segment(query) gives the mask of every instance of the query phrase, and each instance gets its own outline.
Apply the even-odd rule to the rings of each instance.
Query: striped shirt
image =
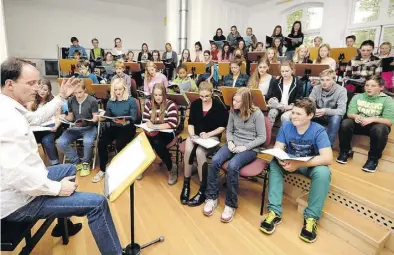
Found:
[[[170,127],[174,129],[177,127],[178,123],[178,110],[176,104],[170,100],[167,99],[166,104],[165,114],[163,123],[160,120],[160,109],[156,109],[156,119],[153,124],[162,124],[166,123],[170,125]],[[152,112],[152,101],[148,101],[145,105],[143,116],[143,123],[150,121]]]

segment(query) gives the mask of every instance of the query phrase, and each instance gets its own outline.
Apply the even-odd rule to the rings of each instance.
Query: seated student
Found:
[[[81,171],[80,176],[82,177],[90,175],[90,163],[92,156],[92,148],[94,145],[95,140],[97,136],[97,128],[96,124],[98,121],[98,104],[95,98],[87,94],[84,81],[80,79],[80,83],[74,92],[74,96],[68,100],[68,115],[66,116],[66,120],[71,121],[75,121],[79,119],[88,119],[93,121],[84,121],[78,122],[73,126],[68,128],[57,141],[57,144],[59,148],[65,155],[70,162],[76,166],[77,171]],[[76,151],[72,146],[73,142],[82,137],[83,139],[84,154],[82,160],[79,157]]]
[[[111,80],[111,84],[115,79],[120,79],[118,78],[125,80],[126,86],[128,91],[128,95],[130,95],[135,98],[137,98],[138,97],[136,89],[131,83],[131,77],[128,75],[124,73],[125,69],[125,67],[124,62],[117,61],[115,64],[115,69],[116,75],[113,76]]]
[[[160,53],[158,50],[153,50],[152,53],[152,62],[161,62]]]
[[[72,45],[70,46],[68,54],[68,58],[72,58],[73,56],[74,51],[80,51],[78,52],[82,53],[83,57],[87,57],[87,54],[85,48],[79,45],[79,40],[75,37],[71,37],[71,41]]]
[[[233,60],[237,59],[236,58],[241,60],[243,64],[244,62],[246,66],[246,59],[244,53],[245,52],[240,49],[236,48],[233,53]]]
[[[219,62],[231,62],[233,58],[233,54],[231,52],[230,46],[227,42],[223,44],[221,52],[219,54]]]
[[[336,69],[336,61],[332,58],[330,56],[330,46],[327,44],[323,44],[319,47],[318,52],[318,54],[317,59],[313,61],[313,64],[319,64],[328,65],[331,69],[335,71]]]
[[[141,47],[141,52],[139,52],[138,57],[138,62],[145,62],[152,61],[152,55],[149,51],[148,45],[145,43],[143,43]]]
[[[296,100],[293,110],[291,121],[284,122],[279,130],[274,148],[280,149],[293,156],[298,157],[314,157],[306,162],[291,160],[282,161],[275,158],[271,161],[270,166],[268,197],[268,203],[267,207],[269,211],[268,215],[261,223],[260,230],[267,234],[271,234],[275,231],[276,225],[280,224],[282,220],[282,204],[284,175],[291,173],[298,173],[311,178],[310,190],[307,208],[304,211],[304,224],[299,236],[304,241],[310,243],[314,242],[317,237],[317,222],[321,216],[323,206],[330,187],[331,173],[328,165],[331,164],[333,155],[330,142],[324,127],[311,121],[314,116],[316,108],[314,102],[308,98]]]
[[[270,64],[279,64],[280,62],[278,60],[278,53],[275,49],[271,48],[268,48],[266,51],[266,55],[268,60]]]
[[[214,42],[212,43],[211,44],[211,60],[214,62],[218,62],[219,60],[219,58],[220,52],[216,43]]]
[[[277,52],[279,56],[283,56],[283,49],[282,38],[277,38],[277,37],[273,39],[273,44],[272,48],[277,51]]]
[[[219,27],[216,31],[216,33],[214,37],[213,35],[213,40],[216,41],[225,41],[226,39],[226,38],[223,34],[223,30],[220,28]]]
[[[180,65],[186,62],[191,62],[190,55],[190,51],[188,49],[184,49],[182,52],[181,57],[179,62],[179,66]]]
[[[157,72],[157,68],[155,64],[154,63],[149,61],[146,65],[145,69],[144,84],[144,92],[145,92],[150,95],[152,92],[153,88],[156,83],[163,83],[166,89],[168,86],[168,81],[166,77],[166,76],[159,72]]]
[[[238,38],[236,50],[238,50],[242,52],[242,54],[246,61],[248,60],[247,58],[248,48],[246,47],[246,43],[241,37],[239,40]],[[236,53],[235,55],[237,55]]]
[[[237,44],[237,38],[241,37],[241,36],[237,30],[237,28],[234,24],[232,27],[231,25],[231,32],[228,34],[227,39],[227,40],[232,48],[236,48]]]
[[[166,88],[161,82],[154,85],[152,92],[152,99],[145,104],[142,120],[142,122],[147,124],[148,127],[155,130],[166,129],[175,129],[178,124],[178,111],[175,103],[167,99],[166,94]],[[170,152],[166,147],[175,137],[175,132],[169,133],[157,131],[147,133],[148,138],[153,149],[166,166],[169,173],[168,182],[169,185],[173,185],[177,182],[178,172],[177,165],[173,165]],[[137,179],[142,180],[142,174]]]
[[[79,75],[77,75],[77,78],[88,78],[92,80],[93,82],[93,84],[98,84],[99,82],[96,75],[91,73],[90,72],[90,64],[88,60],[83,60],[79,62],[78,61],[77,68],[78,66]]]
[[[126,51],[122,46],[122,40],[119,38],[115,38],[114,41],[114,48],[112,50],[112,54],[114,57],[116,61],[124,61],[125,56],[126,52]]]
[[[268,72],[270,65],[266,58],[261,58],[258,63],[255,71],[250,78],[248,84],[248,88],[253,89],[259,89],[265,97],[265,95],[267,95],[269,88],[270,85],[273,80],[273,79],[272,75],[268,73]]]
[[[345,87],[348,91],[348,98],[350,101],[355,93],[360,93],[364,92],[365,81],[374,75],[380,75],[381,71],[380,61],[378,57],[373,56],[372,54],[374,47],[374,42],[370,40],[366,40],[361,44],[360,48],[361,54],[350,61],[346,67],[344,81],[346,85]]]
[[[319,123],[328,124],[327,133],[332,146],[333,146],[339,129],[341,124],[341,121],[346,112],[347,97],[347,93],[345,88],[341,86],[336,83],[336,75],[335,71],[331,69],[327,69],[320,73],[320,85],[314,86],[311,93],[308,97],[315,102],[316,106],[316,112],[313,120]]]
[[[208,172],[208,186],[206,192],[207,199],[203,211],[204,215],[208,216],[212,216],[218,204],[219,186],[219,175],[220,169],[225,162],[229,160],[227,171],[227,191],[224,211],[221,216],[221,221],[226,223],[232,221],[235,211],[238,206],[237,192],[240,169],[255,160],[257,155],[266,139],[266,132],[264,115],[258,108],[253,105],[251,91],[247,88],[241,88],[234,94],[228,121],[226,135],[227,142],[214,156],[211,162],[210,168]]]
[[[99,139],[98,146],[98,150],[100,162],[100,171],[96,174],[92,180],[93,184],[99,182],[104,177],[108,160],[108,146],[115,140],[116,149],[119,153],[134,137],[136,132],[136,128],[134,125],[137,118],[138,107],[134,98],[130,97],[128,91],[125,80],[118,78],[111,81],[111,96],[106,107],[105,116],[113,117],[122,116],[127,116],[130,118],[117,119],[110,121],[109,125],[104,128]],[[101,119],[104,121],[107,119],[103,118]]]
[[[98,47],[99,42],[98,39],[94,38],[91,40],[93,47],[90,51],[90,55],[89,62],[90,60],[91,73],[95,72],[94,71],[95,66],[101,66],[105,54],[104,49]]]
[[[257,44],[257,39],[255,35],[254,35],[251,27],[248,27],[246,31],[246,37],[245,35],[244,39],[246,43],[246,47],[248,51],[250,49],[252,51],[256,48]]]
[[[262,42],[258,42],[256,45],[256,47],[254,51],[255,52],[265,52],[264,44]]]
[[[292,109],[296,100],[302,96],[303,84],[297,77],[293,76],[293,63],[289,61],[283,61],[280,65],[281,77],[273,81],[270,86],[268,92],[266,96],[266,100],[270,106],[271,105],[276,103],[280,104],[279,108],[272,108],[269,110],[268,117],[270,121],[272,128],[278,116],[281,116],[281,121],[283,122],[290,119]]]
[[[183,84],[190,83],[190,88],[187,92],[198,92],[198,88],[195,82],[192,78],[188,76],[187,72],[187,68],[185,64],[182,64],[177,67],[176,73],[177,71],[177,77],[172,82],[172,84],[180,85]],[[186,107],[184,106],[179,106],[179,107],[181,118],[180,122],[177,129],[177,133],[181,133],[183,131],[184,127],[184,123],[186,116]],[[180,88],[175,86],[176,87],[173,87],[168,89],[168,93],[171,94],[179,93],[183,94],[187,91],[181,91]]]
[[[126,60],[124,61],[129,62],[133,62],[131,63],[136,62],[134,59],[134,52],[132,51],[128,51],[127,55],[126,56]]]
[[[206,70],[207,71],[203,74],[199,75],[197,82],[197,87],[203,81],[207,81],[212,83],[214,86],[216,85],[214,80],[212,79],[214,74],[214,64],[212,60],[211,62],[211,57],[210,52],[209,50],[205,50],[204,53],[204,59]]]
[[[321,36],[317,36],[313,39],[314,47],[315,47],[319,48],[322,44],[323,42],[323,38]]]
[[[77,50],[75,51],[74,52],[72,58],[72,59],[80,61],[81,59],[81,53]]]
[[[53,128],[49,131],[43,131],[33,132],[35,138],[37,143],[41,143],[50,161],[51,165],[56,165],[60,163],[58,154],[57,149],[55,143],[55,139],[60,136],[61,132],[60,122],[58,119],[60,115],[60,107],[58,112],[50,118],[46,125]],[[37,94],[32,102],[28,104],[28,110],[33,112],[39,109],[49,102],[53,99],[51,82],[46,79],[40,79],[38,82],[39,89]]]
[[[201,43],[198,40],[195,44],[195,50],[190,52],[191,54],[191,61],[194,62],[203,62],[204,58],[204,55]]]
[[[1,151],[0,155],[1,169],[1,185],[0,190],[1,202],[0,219],[10,222],[31,222],[52,217],[69,217],[73,216],[82,217],[87,216],[90,229],[101,254],[122,254],[122,248],[112,218],[106,198],[98,194],[75,191],[78,185],[74,182],[75,176],[75,167],[69,164],[46,167],[39,154],[37,145],[30,125],[39,125],[55,114],[58,109],[75,88],[75,83],[73,79],[64,80],[59,90],[59,95],[35,112],[29,112],[22,106],[34,99],[34,95],[38,88],[39,73],[37,69],[28,62],[20,59],[10,58],[1,63],[1,78],[0,109],[1,123],[8,123],[0,128],[0,137]],[[73,224],[70,220],[67,223],[69,235],[74,235],[82,229],[82,224]],[[60,229],[52,234],[59,238],[65,230],[59,224],[54,229]]]
[[[109,82],[112,78],[115,72],[115,63],[113,60],[113,56],[111,52],[107,52],[105,55],[105,59],[102,64],[105,70],[105,79],[107,80],[108,84]]]
[[[301,64],[305,63],[310,64],[314,63],[309,59],[309,53],[308,46],[304,44],[301,44],[295,51],[295,55],[294,53],[293,60],[292,58],[294,64]]]
[[[286,41],[285,39],[284,43],[287,49],[286,54],[288,60],[290,60],[292,59],[296,48],[303,44],[304,39],[304,35],[302,31],[302,25],[300,21],[295,21],[293,24],[291,31],[291,33],[286,37],[290,38],[299,39],[301,38],[301,41],[292,40],[290,41]]]
[[[178,63],[178,56],[176,52],[172,50],[172,47],[170,43],[166,43],[165,46],[166,51],[163,53],[162,57],[163,63],[164,61],[165,67],[164,74],[166,75],[168,80],[172,80],[173,76],[174,69],[175,69]]]
[[[200,84],[199,90],[200,98],[193,102],[190,107],[190,112],[188,124],[188,132],[189,136],[186,140],[184,159],[184,182],[182,191],[180,197],[181,204],[187,204],[190,206],[200,206],[206,199],[205,192],[207,185],[208,170],[207,155],[212,154],[216,148],[207,149],[195,143],[194,140],[198,138],[211,138],[219,141],[221,136],[227,125],[228,117],[228,112],[219,101],[213,98],[213,85],[210,83],[205,81]],[[192,173],[192,169],[194,158],[197,162],[200,184],[200,188],[197,194],[189,200],[190,190],[190,181]]]
[[[388,71],[383,69],[386,68],[382,66],[382,71],[381,75],[382,77],[385,81],[385,89],[389,92],[393,93],[394,91],[393,80],[394,82],[394,71]],[[379,54],[376,56],[382,59],[389,58],[393,58],[394,56],[394,52],[392,49],[392,44],[389,42],[383,42],[380,46],[379,50]],[[391,61],[391,66],[394,66],[394,60],[392,63]]]
[[[357,95],[353,97],[349,105],[347,113],[347,118],[342,121],[339,133],[340,149],[340,153],[336,161],[342,164],[346,164],[351,150],[351,143],[353,134],[362,134],[370,137],[370,149],[368,155],[368,159],[361,169],[367,172],[375,172],[378,165],[378,161],[381,157],[387,143],[388,135],[394,122],[394,102],[392,98],[381,92],[384,85],[384,79],[378,76],[372,76],[367,81],[365,85],[365,92]]]
[[[357,47],[355,46],[356,42],[356,36],[354,35],[349,35],[351,36],[347,36],[345,39],[346,43],[346,47],[350,48],[353,47]],[[361,53],[360,49],[358,47],[357,52],[359,56]]]
[[[230,73],[223,78],[223,86],[234,87],[246,87],[249,79],[249,76],[246,74],[241,72],[242,62],[240,59],[236,58],[231,62],[230,67]]]

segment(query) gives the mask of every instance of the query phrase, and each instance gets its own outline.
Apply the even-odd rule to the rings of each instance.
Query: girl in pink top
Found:
[[[218,54],[219,56],[219,62],[231,62],[233,59],[233,55],[230,51],[230,46],[227,42],[223,44],[222,51]]]
[[[168,81],[166,77],[166,76],[159,72],[157,72],[157,68],[156,65],[152,62],[148,62],[145,69],[144,86],[144,92],[151,94],[154,86],[157,83],[163,83],[166,88],[168,87]]]

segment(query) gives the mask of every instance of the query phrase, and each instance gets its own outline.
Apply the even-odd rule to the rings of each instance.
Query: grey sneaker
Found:
[[[171,171],[169,172],[168,183],[170,185],[174,185],[177,181],[178,174],[178,170],[176,165],[173,165]]]
[[[143,174],[141,174],[137,176],[137,180],[139,180],[139,181],[143,179]]]

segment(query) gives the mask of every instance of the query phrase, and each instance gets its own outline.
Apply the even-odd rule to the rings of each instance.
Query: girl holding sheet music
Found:
[[[276,25],[274,29],[271,37],[276,38],[282,38],[283,36],[282,31],[282,27],[280,25]]]
[[[218,204],[220,169],[225,162],[229,161],[227,168],[227,191],[224,211],[221,217],[221,222],[229,222],[233,219],[238,203],[237,197],[238,181],[239,175],[241,168],[254,161],[260,148],[266,139],[266,132],[264,116],[262,112],[258,108],[253,105],[251,91],[247,88],[241,88],[234,94],[233,98],[227,126],[227,132],[226,134],[227,142],[214,156],[211,162],[210,168],[208,172],[208,184],[206,192],[207,199],[203,211],[204,215],[208,216],[212,216]]]
[[[280,65],[281,77],[273,81],[270,86],[268,92],[266,96],[266,100],[270,109],[268,115],[270,122],[272,128],[278,116],[281,116],[281,121],[290,120],[291,112],[296,99],[300,98],[302,96],[303,88],[303,84],[298,77],[293,76],[293,63],[290,61],[283,61]]]
[[[174,70],[176,67],[178,63],[178,57],[176,52],[172,50],[172,47],[170,43],[166,43],[165,46],[166,51],[163,53],[162,58],[163,61],[165,65],[165,75],[166,75],[168,80],[172,80]]]
[[[261,58],[259,61],[256,69],[249,80],[248,84],[248,88],[253,89],[257,89],[261,90],[262,94],[265,96],[268,92],[269,87],[273,79],[272,75],[268,73],[268,72],[270,65],[266,58]]]
[[[167,133],[169,132],[160,132],[161,129],[173,129],[175,130],[178,124],[178,110],[176,104],[170,100],[167,99],[166,94],[166,88],[161,82],[154,85],[152,92],[152,98],[150,101],[146,102],[143,114],[142,122],[146,124],[148,128],[156,130],[152,132],[147,132],[148,138],[152,147],[160,158],[165,164],[169,172],[168,183],[170,185],[174,185],[177,181],[178,171],[177,166],[172,164],[171,154],[166,146],[174,140],[175,136],[175,132]],[[142,174],[137,179],[142,180]]]
[[[227,124],[228,118],[228,113],[221,103],[214,99],[213,98],[213,85],[210,83],[205,81],[200,84],[199,91],[200,98],[193,102],[190,107],[190,113],[188,127],[188,132],[189,136],[186,140],[185,144],[184,165],[184,182],[182,191],[180,197],[181,204],[186,204],[193,207],[201,205],[206,200],[205,193],[207,183],[208,169],[207,156],[215,151],[216,146],[211,148],[206,148],[196,143],[196,139],[213,139],[219,141],[221,136]],[[192,173],[192,167],[195,158],[197,161],[200,184],[200,188],[196,195],[189,200],[190,190],[190,181]]]
[[[59,118],[61,111],[60,107],[55,117],[54,115],[47,124],[46,127],[50,127],[53,129],[46,131],[39,131],[33,132],[37,143],[41,143],[43,147],[45,152],[48,156],[51,165],[55,165],[59,164],[59,158],[56,146],[55,141],[61,134],[61,124],[58,118]],[[46,79],[40,79],[38,82],[39,89],[34,101],[27,105],[27,109],[30,111],[35,111],[40,108],[53,99],[51,82]]]
[[[226,38],[223,34],[223,30],[220,28],[219,27],[216,31],[216,35],[214,37],[213,35],[213,40],[216,41],[225,41],[226,39]]]
[[[97,183],[104,177],[108,160],[108,146],[115,140],[115,144],[117,152],[121,151],[134,137],[136,132],[136,128],[134,125],[137,118],[138,107],[135,98],[130,97],[125,79],[117,78],[111,81],[111,95],[106,108],[105,117],[124,117],[122,118],[109,119],[101,116],[101,121],[109,120],[109,125],[105,126],[101,134],[98,144],[98,150],[100,161],[100,171],[96,174],[92,180],[93,183]]]
[[[149,51],[148,45],[145,43],[143,43],[141,47],[141,52],[139,52],[137,60],[139,61],[137,62],[143,62],[152,61],[152,55]]]
[[[287,59],[290,60],[291,60],[294,54],[295,49],[302,44],[303,44],[304,36],[304,34],[302,32],[302,26],[300,21],[295,21],[293,24],[291,31],[291,32],[285,40],[284,43],[287,48],[286,55]]]

